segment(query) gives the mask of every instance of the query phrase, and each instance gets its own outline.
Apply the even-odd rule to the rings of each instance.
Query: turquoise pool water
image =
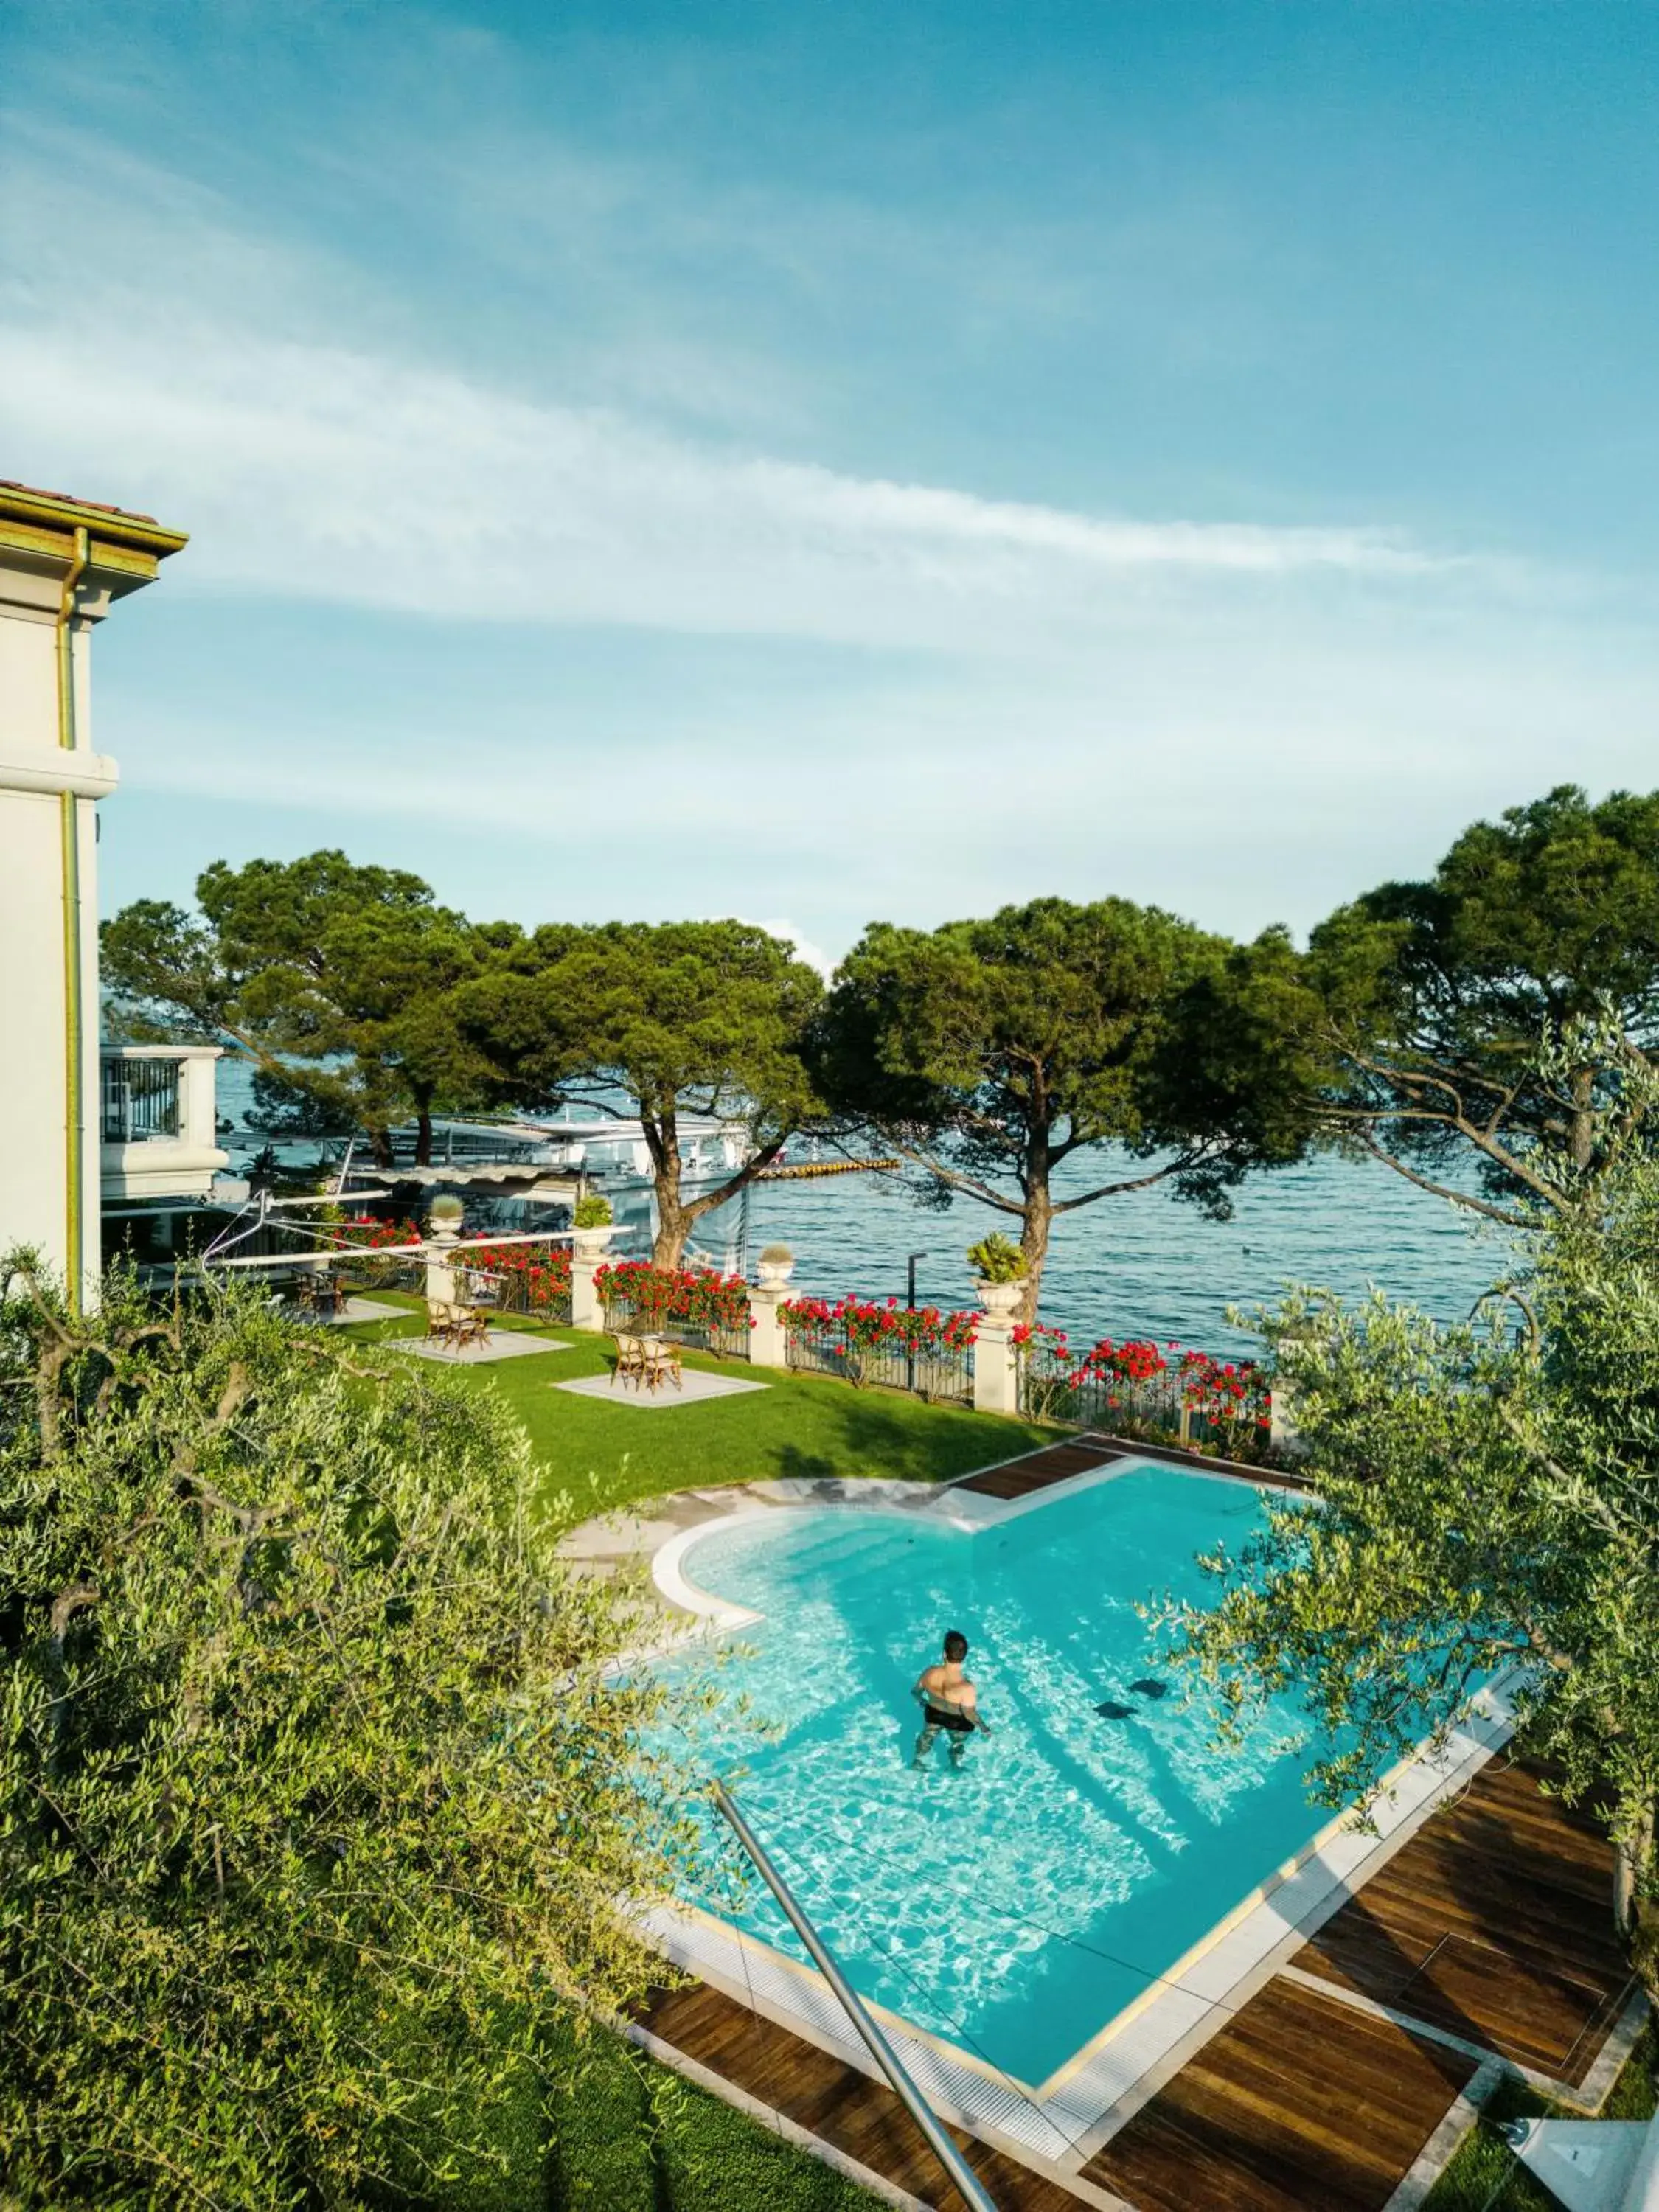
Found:
[[[697,1756],[715,1772],[746,1766],[735,1785],[745,1810],[860,1993],[1033,2085],[1043,2080],[1170,1967],[1329,1820],[1304,1790],[1311,1741],[1304,1715],[1288,1701],[1267,1714],[1238,1752],[1213,1748],[1214,1715],[1172,1682],[1160,1698],[1132,1686],[1162,1677],[1135,1604],[1167,1590],[1196,1595],[1205,1584],[1194,1555],[1243,1540],[1261,1510],[1256,1492],[1235,1481],[1146,1467],[1055,1500],[1002,1527],[970,1535],[915,1518],[846,1510],[775,1513],[701,1540],[683,1561],[694,1584],[767,1616],[735,1639],[751,1650],[718,1676],[726,1698],[701,1724]],[[919,1717],[908,1688],[952,1626],[970,1638],[969,1670],[994,1733],[972,1741],[961,1772],[948,1770],[941,1741],[927,1773],[910,1767]],[[711,1835],[713,1869],[696,1901],[799,1956],[781,1915],[757,1881],[739,1899],[728,1883],[732,1856]],[[738,1692],[777,1733],[761,1745],[735,1705]],[[1103,1718],[1095,1709],[1109,1701],[1131,1708],[1128,1719]]]

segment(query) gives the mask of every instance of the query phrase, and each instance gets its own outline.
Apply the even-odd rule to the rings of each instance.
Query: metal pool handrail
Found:
[[[997,2207],[939,2121],[882,2030],[878,2027],[823,1943],[723,1784],[717,1779],[711,1784],[714,1802],[842,2006],[860,2037],[921,2129],[933,2152],[971,2212],[997,2212]]]

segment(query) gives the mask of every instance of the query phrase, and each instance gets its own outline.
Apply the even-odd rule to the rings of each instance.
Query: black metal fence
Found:
[[[974,1391],[974,1353],[972,1346],[912,1352],[897,1346],[872,1347],[850,1341],[843,1327],[830,1330],[792,1331],[787,1334],[787,1362],[790,1370],[828,1375],[858,1387],[878,1387],[908,1392],[931,1402],[972,1404]]]
[[[638,1310],[626,1299],[606,1299],[604,1307],[605,1328],[610,1332],[659,1337],[726,1359],[748,1359],[750,1356],[750,1332],[746,1322],[735,1324],[661,1317],[647,1310]]]
[[[103,1143],[126,1143],[177,1138],[179,1133],[179,1062],[171,1059],[108,1059],[102,1063],[100,1133]]]
[[[1250,1409],[1232,1419],[1220,1418],[1188,1403],[1180,1368],[1173,1364],[1143,1380],[1097,1373],[1079,1376],[1075,1368],[1041,1345],[1026,1346],[1019,1356],[1018,1401],[1020,1414],[1030,1419],[1216,1453],[1249,1462],[1265,1455],[1269,1436]]]

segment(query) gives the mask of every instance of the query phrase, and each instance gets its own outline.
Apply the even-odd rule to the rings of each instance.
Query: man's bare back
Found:
[[[923,1696],[925,1703],[947,1712],[954,1711],[973,1718],[977,1713],[976,1687],[958,1663],[943,1662],[927,1668],[919,1678],[915,1690]]]
[[[976,1687],[963,1669],[968,1650],[966,1638],[953,1629],[945,1637],[943,1661],[925,1668],[913,1687],[913,1693],[923,1705],[923,1728],[915,1745],[913,1765],[924,1767],[936,1735],[944,1731],[949,1738],[949,1754],[952,1766],[960,1766],[970,1734],[989,1732],[979,1712]]]

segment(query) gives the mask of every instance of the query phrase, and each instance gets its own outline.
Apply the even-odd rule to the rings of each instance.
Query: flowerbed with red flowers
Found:
[[[1252,1360],[1228,1361],[1172,1341],[1161,1347],[1151,1339],[1103,1340],[1085,1352],[1073,1351],[1065,1332],[1023,1324],[1012,1333],[1021,1357],[1021,1409],[1032,1418],[1110,1426],[1117,1432],[1170,1441],[1243,1459],[1265,1455],[1271,1428],[1271,1396],[1267,1372]]]
[[[390,1220],[361,1213],[343,1217],[338,1225],[338,1234],[348,1243],[370,1249],[421,1243],[424,1232],[411,1218]]]
[[[834,1303],[809,1297],[781,1303],[777,1310],[786,1334],[789,1365],[840,1376],[858,1388],[872,1382],[917,1391],[927,1397],[972,1400],[972,1354],[980,1315],[975,1311],[946,1311],[935,1306],[904,1307],[893,1298],[883,1304],[848,1295]]]
[[[550,1243],[466,1246],[464,1256],[465,1270],[499,1277],[500,1291],[496,1303],[501,1311],[532,1314],[568,1324],[570,1319],[571,1257],[568,1247]]]
[[[748,1334],[753,1325],[749,1303],[749,1286],[740,1276],[726,1277],[714,1270],[659,1269],[647,1261],[623,1261],[604,1264],[594,1272],[595,1288],[605,1307],[607,1327],[639,1329],[702,1345],[723,1356],[748,1357]]]
[[[404,1251],[389,1253],[382,1261],[369,1256],[388,1247],[405,1247],[420,1243],[424,1232],[413,1218],[385,1219],[362,1212],[343,1217],[332,1231],[344,1244],[363,1252],[362,1261],[354,1263],[351,1272],[368,1283],[383,1287],[395,1285],[405,1272],[418,1273],[422,1265],[419,1255]]]

